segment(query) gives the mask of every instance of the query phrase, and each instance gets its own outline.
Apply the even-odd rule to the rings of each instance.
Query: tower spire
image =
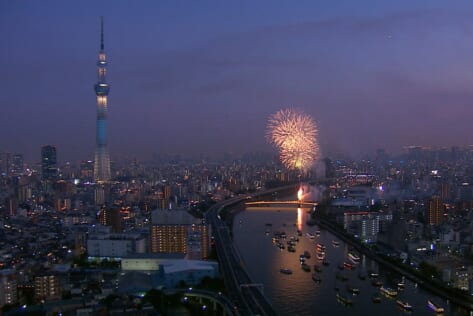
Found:
[[[103,21],[104,19],[102,15],[101,18],[101,41],[100,48],[102,52],[104,49],[104,25]]]

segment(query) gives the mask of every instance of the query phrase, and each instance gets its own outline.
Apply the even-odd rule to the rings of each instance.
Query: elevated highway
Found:
[[[206,214],[206,219],[211,226],[215,242],[220,268],[229,292],[228,296],[235,304],[237,310],[236,315],[262,315],[267,316],[278,315],[273,307],[261,291],[262,285],[254,286],[247,286],[254,284],[243,266],[243,262],[238,252],[234,246],[230,233],[230,229],[224,221],[220,219],[219,213],[225,208],[235,205],[249,199],[259,196],[263,196],[275,192],[295,188],[299,185],[291,185],[257,193],[252,195],[232,198],[218,203],[210,208]]]

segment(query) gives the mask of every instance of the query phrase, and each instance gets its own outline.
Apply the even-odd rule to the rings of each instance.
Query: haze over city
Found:
[[[322,155],[333,152],[359,155],[383,148],[392,153],[400,152],[405,145],[470,145],[473,128],[469,120],[473,116],[472,68],[473,3],[469,1],[360,1],[302,1],[294,2],[252,1],[225,2],[213,1],[84,1],[78,2],[48,1],[2,1],[0,5],[0,101],[2,108],[0,119],[1,149],[24,154],[26,161],[38,161],[40,147],[46,144],[56,145],[59,160],[94,159],[96,105],[93,85],[96,81],[96,63],[99,46],[99,16],[105,16],[105,48],[109,62],[107,78],[111,86],[109,100],[108,137],[111,156],[124,156],[148,159],[155,153],[220,156],[225,152],[236,154],[257,151],[274,151],[264,138],[267,118],[278,109],[289,107],[300,108],[313,117],[318,125]]]

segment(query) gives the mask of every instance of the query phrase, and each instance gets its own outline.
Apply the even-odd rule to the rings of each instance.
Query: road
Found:
[[[220,219],[219,212],[223,209],[241,202],[250,197],[236,197],[219,203],[210,208],[206,214],[206,219],[211,226],[214,238],[221,271],[225,281],[229,294],[228,296],[234,301],[238,315],[265,315],[269,316],[277,314],[258,286],[251,285],[253,283],[246,271],[243,267],[241,258],[238,252],[235,248],[230,234],[230,230],[226,223]],[[270,193],[272,191],[265,191],[257,195]]]

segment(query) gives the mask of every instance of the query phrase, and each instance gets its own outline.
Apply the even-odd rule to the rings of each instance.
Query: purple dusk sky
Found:
[[[296,107],[311,115],[318,124],[322,155],[338,152],[357,155],[384,148],[391,153],[400,152],[405,144],[447,146],[472,144],[473,129],[473,1],[328,1],[175,1],[24,1],[0,1],[0,151],[24,154],[26,161],[40,161],[40,146],[47,144],[56,145],[60,161],[92,159],[95,146],[96,107],[93,86],[96,81],[96,64],[99,47],[100,15],[105,17],[105,50],[109,63],[107,80],[110,84],[108,130],[109,149],[112,157],[150,158],[153,153],[178,153],[184,155],[215,155],[273,150],[265,138],[267,117],[281,108]]]

